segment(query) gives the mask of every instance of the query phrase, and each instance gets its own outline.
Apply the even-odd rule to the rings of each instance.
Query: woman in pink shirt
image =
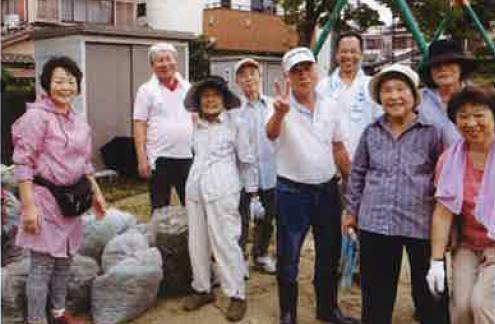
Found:
[[[34,178],[39,177],[57,186],[73,184],[86,177],[91,185],[94,213],[100,218],[105,216],[106,203],[92,175],[93,169],[90,162],[91,152],[90,128],[84,117],[73,110],[71,102],[80,92],[82,73],[75,62],[67,57],[56,57],[51,59],[44,65],[40,81],[45,94],[36,103],[28,104],[26,113],[15,122],[12,128],[14,147],[13,159],[18,180],[21,203],[21,226],[16,238],[16,244],[31,251],[31,266],[26,285],[29,324],[47,324],[45,309],[48,294],[55,324],[74,324],[79,323],[65,310],[66,280],[72,257],[80,246],[82,239],[82,225],[80,217],[68,217],[63,215],[57,202],[47,187],[35,184]]]
[[[432,259],[427,279],[430,290],[435,294],[442,294],[445,290],[445,277],[444,254],[448,244],[450,228],[455,225],[458,229],[458,241],[453,251],[452,267],[453,271],[452,285],[453,295],[452,324],[495,324],[495,149],[495,96],[492,91],[488,92],[474,87],[468,86],[452,97],[448,107],[449,118],[455,123],[463,138],[454,144],[441,156],[437,168],[437,190],[435,195],[437,204],[433,217],[432,234]]]

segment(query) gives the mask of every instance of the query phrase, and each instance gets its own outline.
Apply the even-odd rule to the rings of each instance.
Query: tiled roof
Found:
[[[80,24],[72,26],[59,26],[39,29],[33,32],[33,39],[41,39],[64,36],[73,35],[77,34],[119,37],[150,38],[161,39],[190,40],[197,38],[193,33],[185,32],[158,30],[136,26],[118,26],[94,24]]]

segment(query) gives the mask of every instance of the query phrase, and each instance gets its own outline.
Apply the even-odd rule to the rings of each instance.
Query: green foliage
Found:
[[[2,65],[1,72],[1,91],[3,94],[7,86],[7,84],[11,83],[13,78],[12,77],[4,68]]]
[[[210,57],[212,45],[208,40],[206,36],[200,35],[198,38],[189,42],[189,65],[190,69],[189,76],[190,81],[194,82],[206,78],[210,73]]]
[[[344,17],[343,21],[354,21],[358,26],[360,32],[366,31],[369,27],[374,26],[379,26],[384,24],[380,19],[379,13],[375,10],[370,7],[365,3],[360,3],[360,6],[347,6],[344,10]]]
[[[35,91],[35,83],[34,79],[15,79],[2,65],[1,72],[1,90],[2,94],[8,91],[15,92],[22,92],[29,93]]]
[[[431,40],[440,23],[448,14],[452,10],[450,6],[450,0],[406,0],[421,31],[424,35],[427,41]],[[457,39],[464,39],[471,38],[477,31],[467,11],[459,8],[454,9],[453,18],[447,26],[444,33],[452,36]],[[490,29],[494,28],[495,14],[495,0],[470,0],[471,6],[486,29]],[[387,6],[392,10],[394,17],[400,17],[401,15],[397,4],[397,0],[377,0],[378,2]]]
[[[285,22],[296,27],[299,38],[299,45],[304,46],[309,46],[313,32],[317,24],[323,25],[329,19],[337,0],[276,0],[275,2],[283,8],[285,14],[284,17]],[[377,12],[362,2],[358,7],[348,5],[342,14],[343,19],[334,26],[334,30],[339,31],[347,28],[345,23],[352,20],[359,24],[362,31],[371,26],[382,24],[379,20],[379,16]]]

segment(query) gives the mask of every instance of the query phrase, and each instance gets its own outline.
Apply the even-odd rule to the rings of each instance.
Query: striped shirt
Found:
[[[424,239],[429,238],[431,219],[434,206],[434,181],[435,165],[440,153],[441,145],[438,133],[432,125],[426,123],[423,119],[419,118],[408,126],[398,138],[394,138],[384,115],[366,128],[362,136],[352,163],[351,173],[346,194],[346,207],[349,213],[357,216],[359,229],[380,234],[394,236],[401,236]]]
[[[451,121],[447,115],[446,109],[443,108],[444,106],[437,91],[425,87],[421,92],[422,100],[418,108],[421,119],[435,126],[439,132],[441,138],[442,148],[446,149],[459,140],[461,136],[457,129],[456,125]]]

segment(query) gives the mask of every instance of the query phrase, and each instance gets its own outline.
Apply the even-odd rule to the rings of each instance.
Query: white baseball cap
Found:
[[[155,44],[149,48],[148,53],[148,60],[151,66],[152,62],[152,56],[159,52],[169,51],[174,53],[177,57],[177,52],[176,48],[172,44],[164,42],[160,42],[160,43]]]
[[[243,66],[248,65],[254,66],[259,69],[260,69],[260,66],[258,62],[251,58],[245,58],[243,59],[242,59],[235,64],[234,70],[234,74],[237,75],[237,73]]]
[[[292,67],[299,63],[304,62],[310,62],[315,63],[316,61],[315,56],[309,48],[303,47],[298,47],[291,50],[284,54],[282,61],[282,66],[285,73],[288,73]]]
[[[419,90],[419,75],[412,69],[408,66],[400,63],[396,63],[385,67],[373,76],[369,84],[369,90],[372,100],[380,104],[379,99],[379,91],[378,87],[380,84],[383,77],[388,75],[392,73],[396,74],[400,74],[407,78],[411,83],[413,85],[416,99],[416,103],[419,104],[421,100],[421,96]]]

